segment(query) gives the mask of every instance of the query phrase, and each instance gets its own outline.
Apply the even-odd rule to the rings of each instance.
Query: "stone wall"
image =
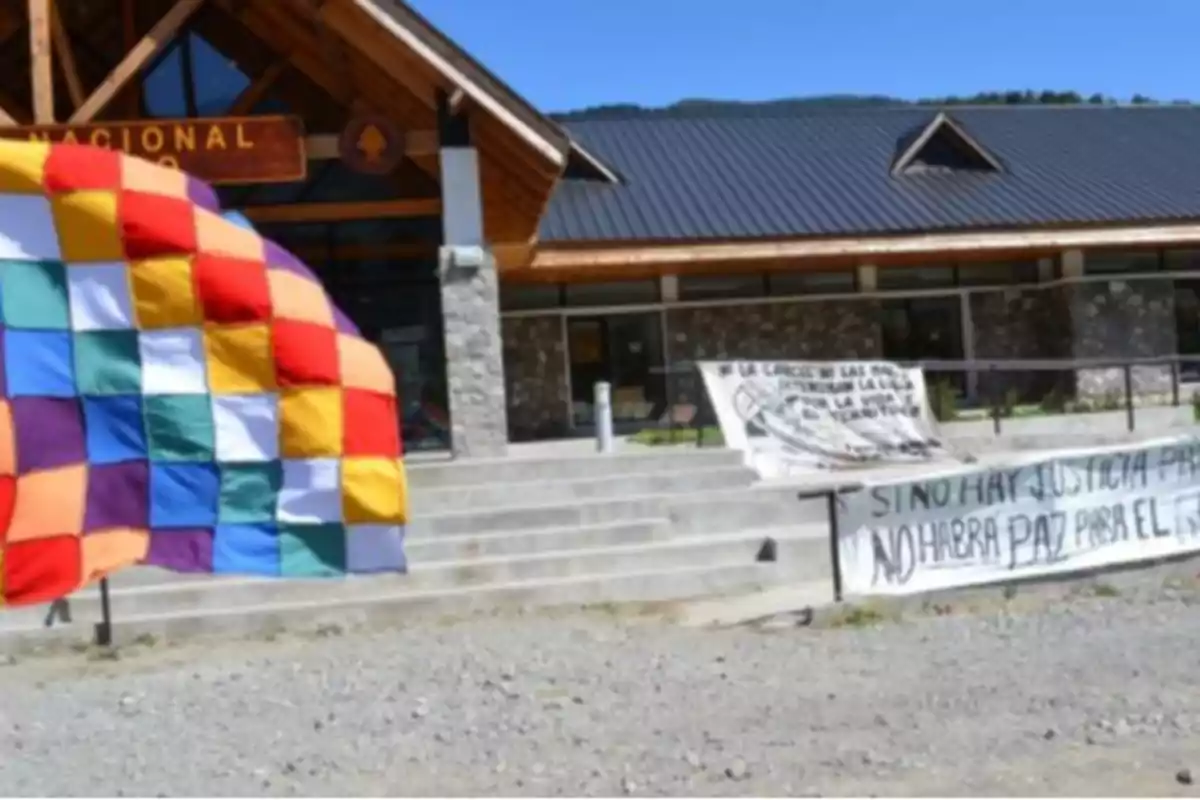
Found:
[[[969,295],[975,358],[979,360],[1007,360],[1064,359],[1072,357],[1071,322],[1063,292],[1057,287],[1013,288],[974,292]],[[1060,372],[1012,371],[979,374],[980,397],[1002,399],[1013,391],[1022,403],[1040,402],[1054,391],[1068,399],[1074,392],[1074,370]]]
[[[984,360],[1114,358],[1168,355],[1177,351],[1173,286],[1169,280],[1115,281],[975,291],[969,295],[976,358]],[[881,307],[877,300],[833,300],[674,308],[667,312],[666,350],[673,365],[707,359],[803,359],[822,360],[882,358]],[[506,377],[508,430],[513,441],[561,436],[569,431],[569,387],[560,315],[504,318],[502,322],[503,364]],[[1055,392],[1065,399],[1076,395],[1092,399],[1124,393],[1122,369],[1070,370],[1059,372],[1009,372],[997,377],[980,376],[980,397],[1003,396],[1015,389],[1022,403],[1042,402]],[[704,391],[694,370],[679,370],[667,380],[671,404],[697,404],[705,417]],[[1135,392],[1144,395],[1170,391],[1170,368],[1144,367],[1134,369]]]
[[[514,441],[524,441],[537,438],[550,438],[566,435],[568,428],[568,386],[560,316],[509,317],[502,320],[504,367],[507,384],[507,410],[510,438]]]
[[[801,360],[872,359],[881,357],[880,308],[876,301],[832,300],[828,301],[755,304],[674,309],[668,313],[668,344],[673,362],[704,359],[726,359]]]
[[[881,358],[880,306],[876,301],[831,300],[820,301],[681,308],[668,311],[667,327],[668,351],[673,363],[712,359],[809,360],[872,359]],[[704,403],[704,391],[695,370],[681,370],[673,375],[668,390],[675,403]],[[707,418],[707,409],[702,409],[701,416]]]
[[[1064,287],[1070,314],[1074,358],[1106,358],[1119,359],[1171,355],[1177,351],[1173,282],[1169,280],[1110,280],[1074,284]],[[1124,396],[1124,377],[1122,368],[1078,370],[1077,393],[1084,397]],[[1171,390],[1171,367],[1134,367],[1133,374],[1134,391],[1141,395],[1165,394]]]

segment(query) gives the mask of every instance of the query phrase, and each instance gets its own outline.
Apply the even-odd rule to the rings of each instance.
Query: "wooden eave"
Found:
[[[523,263],[510,263],[505,279],[549,281],[580,279],[639,277],[651,274],[688,274],[777,267],[822,269],[867,263],[882,266],[920,264],[935,256],[958,261],[982,261],[1013,257],[1043,257],[1074,248],[1200,246],[1200,225],[1192,221],[1141,226],[1073,227],[1046,229],[980,231],[894,236],[803,238],[777,240],[540,244]]]
[[[394,0],[352,0],[353,8],[389,33],[441,77],[448,92],[459,91],[502,123],[561,171],[571,144],[560,127],[543,115],[405,3]]]

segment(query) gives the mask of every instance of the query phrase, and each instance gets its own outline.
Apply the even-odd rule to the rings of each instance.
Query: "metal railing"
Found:
[[[1136,431],[1138,407],[1193,405],[1200,421],[1200,356],[1170,356],[1118,359],[928,360],[898,363],[924,369],[930,409],[941,422],[991,419],[994,435],[1002,435],[1006,421],[1041,414],[1063,414],[1105,411],[1124,411],[1127,431]],[[661,430],[666,443],[695,442],[698,447],[722,445],[717,420],[695,362],[678,362],[666,367],[651,368],[652,374],[664,376],[667,412],[644,428]]]

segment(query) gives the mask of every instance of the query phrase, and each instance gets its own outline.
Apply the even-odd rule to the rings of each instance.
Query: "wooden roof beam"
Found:
[[[412,199],[351,203],[302,203],[273,206],[250,206],[240,209],[252,222],[269,223],[321,221],[321,222],[389,218],[415,218],[437,216],[441,214],[442,206],[440,199]]]
[[[258,6],[248,1],[218,0],[219,6],[242,25],[272,47],[281,58],[285,58],[299,71],[343,106],[349,107],[354,99],[346,96],[345,82],[338,77],[322,59],[315,55],[315,43],[305,38],[302,32],[296,31],[290,22],[275,15],[273,10]],[[290,40],[290,46],[283,46],[269,31],[280,34]]]
[[[23,114],[17,116],[11,109],[18,109],[19,105],[14,98],[9,95],[2,89],[0,89],[0,127],[14,127],[23,124],[28,118]]]
[[[227,113],[228,116],[240,116],[249,114],[266,96],[290,66],[286,58],[281,57],[268,66],[256,79],[239,94]]]
[[[70,120],[74,125],[93,121],[121,91],[131,79],[135,77],[186,23],[200,7],[204,0],[179,0],[125,56],[85,101],[82,105],[77,107]]]
[[[51,0],[28,0],[28,7],[30,38],[30,70],[35,122],[39,124],[51,124],[55,123],[51,17],[53,12]]]

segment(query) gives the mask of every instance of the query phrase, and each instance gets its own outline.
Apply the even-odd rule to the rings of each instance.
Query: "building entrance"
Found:
[[[302,258],[317,274],[335,304],[359,327],[365,338],[379,345],[395,374],[406,451],[432,451],[450,449],[451,441],[440,283],[435,250],[424,256],[403,253],[416,250],[391,238],[403,235],[407,220],[365,220],[331,223],[264,224],[257,226],[261,233]]]
[[[890,361],[917,362],[924,360],[960,361],[964,358],[961,304],[959,296],[897,298],[882,303],[882,342],[884,358]],[[965,373],[929,371],[926,375],[927,385],[949,384],[960,397],[965,396],[967,387]]]
[[[662,371],[663,353],[660,316],[655,313],[628,313],[602,316],[583,316],[567,318],[567,333],[572,393],[573,426],[586,429],[594,424],[594,384],[605,380],[611,384],[613,419],[617,428],[641,428],[647,421],[658,420],[666,410],[665,376]]]

